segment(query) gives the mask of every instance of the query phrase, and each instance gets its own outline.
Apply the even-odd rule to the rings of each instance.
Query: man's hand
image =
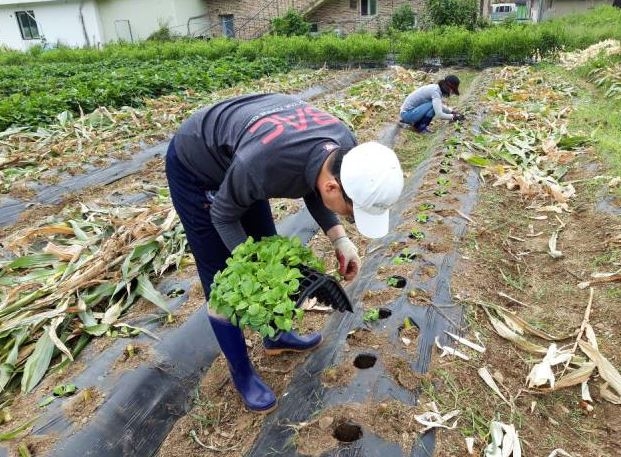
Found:
[[[339,264],[339,272],[347,281],[354,279],[357,275],[360,269],[361,261],[356,247],[350,239],[345,235],[334,240],[333,244]]]

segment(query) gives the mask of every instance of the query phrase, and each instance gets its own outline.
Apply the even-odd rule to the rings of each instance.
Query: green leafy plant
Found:
[[[416,255],[407,248],[404,248],[397,257],[393,258],[392,264],[396,265],[400,265],[408,263],[412,263]]]
[[[431,203],[423,203],[419,205],[418,208],[419,211],[423,211],[430,210],[435,208],[435,204]]]
[[[71,396],[72,395],[76,392],[77,388],[75,384],[61,384],[54,387],[53,391],[53,395],[59,397]]]
[[[236,247],[231,256],[227,261],[227,267],[216,274],[208,302],[213,310],[229,319],[232,324],[241,328],[249,327],[257,331],[263,336],[273,337],[280,331],[290,331],[293,327],[294,319],[301,319],[304,311],[296,307],[295,298],[299,293],[300,280],[303,276],[298,267],[303,265],[323,272],[325,268],[323,262],[314,255],[310,249],[304,246],[298,238],[288,238],[280,236],[271,236],[256,242],[251,237],[244,243]]]
[[[416,15],[410,5],[406,4],[399,6],[392,15],[389,27],[397,31],[404,31],[413,30],[416,26]]]
[[[303,16],[294,9],[290,9],[284,16],[273,19],[271,23],[272,31],[273,35],[286,36],[288,37],[293,36],[301,36],[308,35],[311,28],[311,24],[305,20]]]
[[[434,25],[441,26],[461,26],[472,30],[476,27],[477,23],[478,3],[474,0],[427,0],[425,5],[427,14]]]
[[[420,223],[424,223],[428,222],[430,215],[424,212],[419,212],[416,216],[416,221]]]
[[[399,284],[399,279],[393,276],[387,278],[386,283],[388,286],[395,287]]]
[[[434,191],[434,195],[438,196],[442,196],[448,194],[448,188],[450,185],[450,180],[449,180],[445,178],[439,178],[437,181],[439,188]]]
[[[412,229],[410,232],[409,237],[413,239],[420,240],[424,239],[425,237],[425,233],[418,229]]]
[[[379,318],[379,309],[375,308],[365,311],[365,312],[363,316],[363,321],[366,322],[370,322],[377,321]]]

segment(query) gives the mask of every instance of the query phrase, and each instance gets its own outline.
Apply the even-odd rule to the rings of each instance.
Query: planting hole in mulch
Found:
[[[343,422],[336,426],[333,433],[333,437],[339,441],[348,443],[356,441],[362,438],[363,434],[362,427],[348,420]]]
[[[170,298],[174,298],[182,295],[186,293],[185,289],[178,287],[174,287],[176,288],[172,288],[170,291],[166,292],[166,296]]]
[[[413,328],[418,332],[419,328],[412,318],[408,317],[407,317],[399,327],[399,331],[401,334],[404,330],[406,331]]]
[[[389,277],[388,277],[386,281],[387,284],[392,287],[399,288],[404,288],[407,282],[406,278],[402,276],[398,275],[393,275]]]
[[[355,359],[353,363],[356,368],[362,369],[366,369],[370,368],[374,366],[377,359],[376,355],[368,354],[359,354]]]
[[[412,261],[416,258],[417,254],[413,252],[406,251],[401,253],[400,253],[398,257],[401,259],[408,261]]]
[[[390,309],[386,308],[379,308],[378,313],[379,319],[385,319],[391,316],[392,315],[392,311]]]

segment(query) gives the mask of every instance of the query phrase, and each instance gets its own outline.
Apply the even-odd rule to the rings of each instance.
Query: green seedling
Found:
[[[431,210],[435,208],[435,204],[431,203],[423,203],[418,206],[418,210],[420,211],[424,211]]]
[[[448,192],[446,189],[442,188],[436,190],[432,193],[437,196],[443,196],[449,193]]]
[[[132,344],[128,344],[125,349],[125,353],[128,359],[129,358],[134,357],[136,354],[137,350]]]
[[[430,216],[427,213],[423,212],[419,212],[416,216],[416,221],[420,223],[427,223],[429,219]]]
[[[411,261],[406,258],[405,258],[398,256],[392,259],[392,264],[395,265],[401,265],[407,263],[411,263]]]
[[[184,294],[185,292],[185,290],[180,288],[174,288],[167,292],[166,295],[171,298],[175,298]]]
[[[437,182],[438,185],[446,187],[450,185],[450,180],[449,180],[445,178],[439,178],[438,177]]]
[[[140,329],[128,326],[124,326],[120,327],[117,327],[113,329],[109,329],[106,333],[106,336],[113,338],[130,338],[138,335],[141,333]]]
[[[227,267],[216,274],[209,299],[210,304],[216,312],[228,318],[232,324],[241,328],[249,327],[257,331],[264,337],[274,337],[278,331],[290,331],[293,327],[294,319],[301,319],[304,312],[296,304],[292,297],[299,293],[300,280],[303,276],[298,266],[305,265],[321,272],[325,270],[323,262],[314,255],[310,248],[303,246],[299,238],[293,237],[271,236],[256,242],[250,237],[236,248],[227,262]]]
[[[392,277],[387,278],[386,282],[388,286],[395,287],[397,287],[399,284],[399,279],[395,277],[391,276]]]
[[[416,229],[412,229],[410,232],[409,237],[410,238],[417,240],[421,240],[425,238],[425,233],[420,230]]]
[[[61,384],[53,388],[53,395],[57,397],[64,397],[73,395],[77,390],[77,388],[75,384]]]
[[[363,321],[366,322],[370,322],[377,321],[379,318],[379,309],[370,309],[365,312],[363,316]]]
[[[398,256],[393,259],[392,263],[396,265],[400,265],[408,263],[412,263],[416,255],[415,253],[410,252],[409,248],[404,248]]]

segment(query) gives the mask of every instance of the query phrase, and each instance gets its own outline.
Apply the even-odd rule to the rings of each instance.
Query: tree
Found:
[[[391,18],[390,27],[391,29],[399,31],[406,31],[414,29],[416,25],[416,16],[410,5],[405,4],[399,7],[393,14]]]
[[[308,35],[311,28],[311,24],[305,20],[301,14],[291,8],[284,16],[272,20],[271,24],[272,30],[272,34],[282,36],[301,36]]]
[[[431,22],[435,25],[439,26],[448,25],[465,27],[471,30],[475,28],[477,24],[478,4],[477,0],[426,0],[426,12]]]

